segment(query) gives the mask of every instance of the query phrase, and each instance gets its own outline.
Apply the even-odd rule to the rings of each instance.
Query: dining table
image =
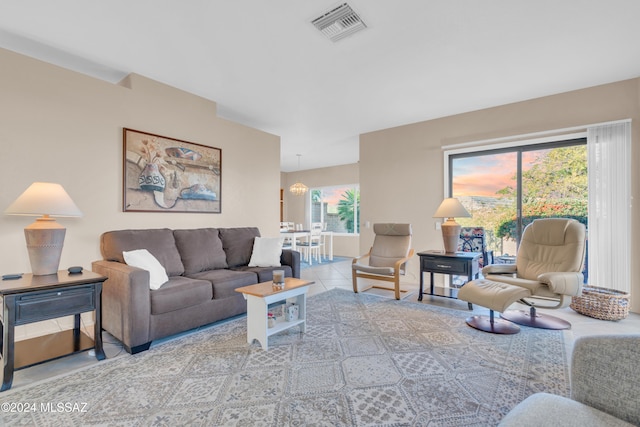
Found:
[[[311,230],[283,230],[279,233],[283,236],[290,237],[291,245],[291,250],[297,251],[297,239],[301,238],[305,238],[311,235]],[[326,237],[328,242],[327,247],[327,256],[329,260],[333,260],[333,231],[322,231],[320,236]]]

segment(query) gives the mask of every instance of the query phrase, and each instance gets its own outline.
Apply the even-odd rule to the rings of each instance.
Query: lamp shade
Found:
[[[457,198],[445,198],[442,202],[432,217],[437,218],[443,218],[466,217],[471,217],[470,213],[467,211]]]
[[[66,229],[55,221],[51,216],[68,217],[80,217],[82,213],[61,185],[53,183],[35,182],[29,187],[5,210],[4,214],[17,215],[38,216],[35,222],[24,229],[26,242],[33,274],[38,275],[44,275],[55,274],[58,270],[65,237]]]
[[[35,182],[24,191],[3,213],[13,215],[19,215],[38,216],[43,215],[63,217],[81,217],[82,213],[61,185],[55,183]]]
[[[454,217],[469,217],[471,216],[457,198],[445,198],[442,202],[433,216],[435,218],[448,218],[441,226],[444,246],[446,253],[454,253],[457,249],[461,226],[455,221]]]

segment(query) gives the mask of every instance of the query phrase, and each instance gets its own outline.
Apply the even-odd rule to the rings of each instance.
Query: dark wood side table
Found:
[[[97,359],[102,361],[105,357],[102,343],[101,326],[101,297],[102,285],[106,278],[90,271],[84,271],[78,274],[70,274],[66,271],[60,271],[56,274],[40,276],[26,274],[19,280],[0,280],[0,299],[2,303],[2,311],[0,315],[0,343],[2,352],[3,376],[0,392],[9,389],[12,385],[14,370],[31,366],[49,360],[93,348]],[[14,332],[16,326],[70,315],[74,315],[74,329],[16,342]],[[80,330],[80,313],[95,311],[94,336],[93,340]]]
[[[469,281],[479,277],[480,270],[479,263],[482,253],[478,252],[464,252],[446,253],[439,251],[427,251],[418,253],[420,260],[420,286],[419,290],[418,301],[422,301],[424,285],[424,272],[430,272],[430,290],[429,295],[441,296],[451,298],[457,298],[458,289],[454,287],[443,288],[434,286],[434,274],[437,273],[441,274],[467,276]],[[470,309],[472,309],[472,304],[468,303]]]

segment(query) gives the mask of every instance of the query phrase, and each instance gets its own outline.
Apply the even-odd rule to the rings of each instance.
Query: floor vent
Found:
[[[347,3],[343,3],[311,21],[314,26],[323,33],[326,37],[335,42],[366,28],[367,26],[353,9]]]

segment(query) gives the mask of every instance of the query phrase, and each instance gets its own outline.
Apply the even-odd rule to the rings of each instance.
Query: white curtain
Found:
[[[626,292],[630,292],[630,277],[631,191],[631,122],[625,121],[591,127],[587,128],[589,202],[588,203],[588,283],[592,286],[597,286]]]

